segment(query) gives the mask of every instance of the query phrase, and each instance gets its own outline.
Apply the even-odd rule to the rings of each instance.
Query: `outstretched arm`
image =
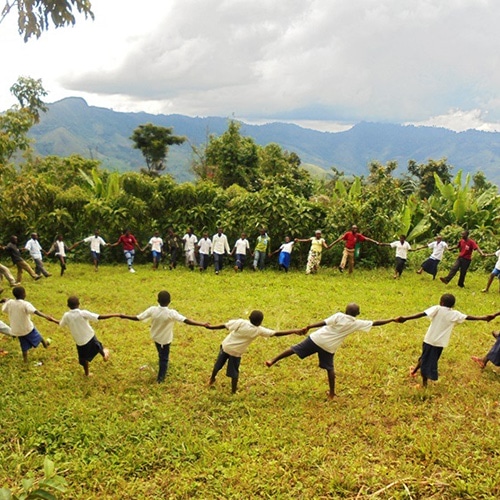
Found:
[[[99,315],[98,318],[98,320],[104,320],[112,318],[120,318],[122,315],[118,313],[114,313],[110,314],[104,315]]]
[[[299,329],[295,329],[284,331],[276,331],[274,335],[275,336],[283,336],[295,334],[300,335],[305,335],[307,331],[306,328],[303,328]]]
[[[118,317],[122,319],[125,319],[135,321],[139,321],[139,318],[136,316],[127,315],[123,314],[119,314]]]
[[[485,321],[489,322],[496,317],[496,314],[489,314],[491,315],[478,316],[474,316],[468,315],[466,318],[466,320],[477,321]]]
[[[380,326],[393,322],[400,322],[398,321],[402,318],[400,317],[396,318],[392,318],[388,319],[380,320],[373,321],[373,326]]]
[[[53,322],[57,324],[59,324],[59,321],[53,317],[44,313],[43,313],[40,311],[37,310],[33,313],[51,322]]]
[[[216,325],[212,325],[208,324],[204,327],[211,330],[225,329],[226,328],[225,324]]]
[[[209,323],[204,323],[198,322],[194,320],[186,318],[184,321],[184,323],[192,326],[198,326],[207,328],[209,325]]]
[[[325,321],[322,321],[320,322],[306,326],[304,329],[306,332],[311,329],[316,328],[318,328],[326,325]]]
[[[421,312],[410,316],[402,316],[397,318],[397,322],[402,323],[407,322],[405,321],[411,320],[418,319],[423,317],[426,316],[425,312]]]
[[[327,245],[327,248],[331,248],[332,247],[341,240],[343,236],[340,236],[329,245]]]

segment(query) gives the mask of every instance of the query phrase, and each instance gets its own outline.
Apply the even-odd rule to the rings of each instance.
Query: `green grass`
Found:
[[[0,345],[10,354],[0,359],[0,486],[18,488],[24,476],[42,477],[44,456],[48,456],[69,483],[67,498],[85,499],[242,498],[411,498],[415,499],[500,498],[499,370],[489,365],[482,373],[470,360],[471,354],[483,355],[492,344],[491,330],[499,327],[498,323],[467,322],[457,327],[440,361],[440,379],[425,391],[415,389],[408,377],[408,367],[416,361],[428,323],[426,319],[372,328],[371,333],[351,335],[336,354],[337,400],[328,402],[326,373],[318,368],[315,356],[302,361],[294,356],[267,370],[262,362],[299,340],[297,336],[256,340],[242,359],[239,393],[230,395],[230,381],[222,371],[213,390],[206,385],[225,330],[213,331],[176,324],[168,378],[164,385],[155,384],[157,357],[147,324],[114,319],[99,322],[95,327],[98,338],[112,351],[108,364],[97,358],[90,366],[94,376],[85,380],[70,333],[36,316],[35,323],[43,335],[54,339],[50,348],[31,350],[28,366],[23,365],[17,341],[0,337]],[[218,276],[179,269],[173,272],[140,266],[134,276],[123,266],[107,266],[94,273],[90,265],[69,263],[67,275],[33,282],[26,278],[27,299],[43,311],[61,318],[69,294],[78,294],[82,307],[103,314],[114,312],[136,314],[155,303],[157,291],[167,288],[172,294],[172,307],[193,319],[215,323],[246,316],[256,307],[265,311],[264,325],[283,330],[322,320],[354,300],[361,305],[361,318],[377,319],[419,312],[436,303],[445,290],[457,296],[457,309],[476,316],[500,310],[500,295],[495,282],[489,294],[480,294],[488,276],[484,272],[469,273],[465,290],[417,275],[409,268],[398,282],[392,279],[392,270],[357,271],[351,276],[324,268],[317,276],[307,276],[301,271],[234,274],[231,269]]]

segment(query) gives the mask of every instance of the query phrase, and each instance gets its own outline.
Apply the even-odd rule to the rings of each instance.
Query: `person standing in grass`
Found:
[[[289,236],[286,236],[284,241],[279,248],[272,253],[273,255],[279,252],[279,259],[278,261],[279,265],[279,269],[288,272],[290,266],[291,260],[291,255],[295,241],[291,241]]]
[[[272,359],[265,362],[267,367],[271,367],[279,361],[295,354],[300,358],[303,359],[316,353],[319,360],[319,367],[327,371],[329,387],[328,397],[332,399],[336,396],[335,387],[334,355],[347,336],[357,331],[366,332],[370,331],[373,326],[380,326],[397,321],[398,318],[374,321],[355,319],[361,313],[358,304],[354,303],[349,303],[346,307],[345,313],[339,312],[320,322],[309,325],[305,327],[304,332],[314,328],[320,328],[314,332],[301,342],[287,349]]]
[[[108,246],[104,239],[100,236],[100,232],[97,228],[93,235],[89,236],[78,242],[73,245],[73,248],[82,243],[90,243],[90,250],[95,272],[98,272],[98,268],[100,260],[101,252],[101,247]]]
[[[189,325],[207,327],[209,323],[202,323],[187,318],[179,313],[175,310],[168,307],[171,301],[170,292],[163,290],[158,293],[158,305],[150,307],[138,315],[134,316],[120,314],[119,318],[135,321],[142,321],[151,320],[151,337],[155,344],[158,353],[159,363],[159,369],[156,382],[160,383],[164,382],[168,368],[170,350],[170,346],[173,339],[174,322],[181,322]]]
[[[465,284],[465,278],[472,259],[472,254],[474,250],[477,250],[482,257],[484,254],[475,241],[469,238],[469,231],[462,231],[460,240],[454,249],[459,249],[459,255],[446,277],[440,277],[440,281],[447,285],[453,278],[457,272],[460,272],[458,282],[458,287],[464,288]]]
[[[130,273],[135,273],[133,266],[135,255],[135,248],[142,250],[135,236],[131,233],[130,229],[127,228],[115,243],[108,245],[111,247],[121,244],[127,264]]]
[[[328,249],[329,247],[326,242],[322,236],[321,230],[316,230],[314,236],[310,238],[302,239],[296,238],[294,242],[310,242],[311,244],[306,267],[306,274],[314,274],[318,271],[321,261],[322,253],[323,249]]]
[[[216,234],[212,237],[213,247],[212,251],[214,259],[215,274],[219,274],[223,267],[223,258],[226,253],[229,255],[230,253],[230,248],[228,243],[227,236],[223,232],[223,228],[219,227]]]
[[[264,269],[265,265],[266,254],[270,256],[271,240],[264,228],[259,229],[259,236],[257,237],[256,244],[253,254],[253,270],[255,271],[258,269],[262,271]]]
[[[493,331],[492,334],[495,340],[494,344],[489,351],[484,357],[472,356],[472,360],[479,365],[481,369],[484,369],[490,360],[495,366],[500,366],[500,332],[496,331]],[[496,313],[495,316],[498,316],[500,313]]]
[[[181,239],[174,231],[172,227],[170,227],[167,232],[166,240],[165,241],[166,247],[170,255],[170,261],[169,266],[170,270],[176,269],[177,263],[177,259],[183,243]]]
[[[345,242],[342,258],[338,269],[342,274],[347,263],[349,275],[353,272],[355,261],[356,245],[364,241],[368,241],[377,244],[378,242],[360,233],[359,233],[357,225],[352,225],[350,231],[348,231],[331,243],[328,248],[332,247],[337,243],[342,240]]]
[[[74,245],[68,248],[64,242],[63,235],[58,233],[56,240],[51,247],[47,253],[49,254],[53,252],[55,256],[58,260],[60,264],[60,276],[63,276],[67,268],[66,261],[67,254],[66,253],[73,249],[76,246]]]
[[[198,239],[194,233],[192,227],[188,227],[186,234],[182,238],[183,244],[184,242],[185,262],[186,266],[190,269],[193,270],[197,263],[195,254],[196,246]]]
[[[492,283],[495,278],[496,277],[500,279],[500,249],[493,253],[485,253],[484,256],[486,257],[495,256],[497,257],[497,261],[491,273],[490,273],[486,287],[482,290],[483,293],[487,293]]]
[[[38,238],[38,234],[36,232],[31,234],[30,240],[26,243],[25,248],[29,253],[35,263],[35,274],[42,275],[46,277],[50,277],[52,275],[44,268],[43,261],[42,252],[46,253],[42,248],[39,242]]]
[[[236,241],[232,251],[231,250],[231,255],[235,255],[235,262],[234,269],[236,272],[243,271],[246,260],[247,254],[249,252],[250,248],[246,233],[241,233],[240,238]]]
[[[438,234],[435,239],[435,241],[431,242],[427,245],[416,248],[412,251],[418,251],[422,249],[428,248],[432,250],[430,257],[423,262],[420,268],[415,272],[418,274],[422,274],[423,271],[433,276],[433,281],[436,277],[439,263],[440,263],[443,257],[444,252],[448,249],[448,244],[442,240],[442,236]]]
[[[429,308],[422,312],[409,316],[398,318],[398,322],[402,323],[427,316],[431,323],[427,331],[423,342],[422,353],[415,365],[410,367],[410,376],[415,377],[420,369],[422,380],[422,384],[424,388],[428,386],[428,380],[438,381],[438,362],[444,348],[448,345],[453,328],[457,324],[463,323],[465,320],[478,321],[490,321],[495,318],[496,314],[483,316],[470,316],[453,309],[456,300],[454,295],[450,294],[443,294],[440,299],[440,303]]]
[[[275,331],[261,326],[264,316],[262,312],[257,309],[251,312],[248,320],[242,319],[231,320],[224,324],[206,326],[210,330],[227,329],[229,333],[222,342],[209,382],[210,387],[215,383],[217,374],[224,366],[227,363],[226,375],[231,378],[231,385],[232,393],[236,394],[239,377],[239,368],[242,356],[247,350],[252,341],[260,336],[268,338],[274,336],[283,336],[293,334],[304,334],[305,330],[296,329],[285,331]]]
[[[160,236],[158,231],[156,230],[146,246],[142,249],[143,253],[149,246],[151,248],[151,252],[153,263],[153,270],[156,271],[160,263],[163,251],[163,247],[164,243],[162,238]]]
[[[406,266],[408,253],[411,249],[410,244],[406,240],[406,235],[400,235],[399,240],[394,241],[390,243],[379,243],[380,246],[389,246],[396,249],[395,262],[395,273],[393,277],[395,279],[399,278]]]
[[[2,298],[3,303],[2,311],[8,314],[12,336],[18,337],[20,344],[24,362],[28,362],[28,353],[29,349],[38,347],[40,343],[46,348],[50,345],[50,339],[45,340],[38,331],[31,320],[31,315],[34,314],[54,323],[58,324],[57,320],[51,316],[43,313],[35,308],[31,303],[25,300],[26,296],[26,290],[21,286],[17,286],[12,289],[15,300],[11,299],[6,300]]]
[[[41,279],[41,276],[35,273],[29,264],[22,257],[20,249],[18,247],[18,237],[14,235],[10,237],[10,242],[4,247],[0,245],[0,249],[4,250],[9,253],[13,264],[17,267],[17,282],[21,284],[22,278],[23,270],[27,271],[30,276],[35,280]]]
[[[197,245],[199,258],[199,268],[200,272],[205,271],[208,267],[210,259],[210,254],[212,250],[212,242],[209,237],[207,230],[203,234],[202,238],[198,241]]]
[[[59,327],[68,327],[76,344],[77,348],[79,363],[84,369],[85,376],[91,376],[89,369],[89,364],[98,353],[103,357],[104,361],[108,361],[109,357],[109,350],[103,347],[102,343],[98,340],[89,322],[92,321],[104,320],[121,316],[118,314],[98,315],[87,310],[80,309],[80,303],[78,297],[74,296],[70,296],[66,302],[70,311],[66,312],[59,323]]]

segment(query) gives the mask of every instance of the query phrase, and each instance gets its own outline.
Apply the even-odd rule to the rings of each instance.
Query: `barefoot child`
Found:
[[[98,315],[87,310],[83,310],[79,308],[80,304],[77,296],[69,296],[67,304],[70,311],[66,312],[59,323],[59,327],[68,327],[74,340],[75,340],[78,354],[79,364],[83,366],[84,372],[87,377],[91,375],[89,371],[89,364],[98,353],[103,357],[104,361],[108,361],[109,357],[109,350],[103,347],[95,335],[94,331],[90,325],[89,321],[94,321],[103,320],[121,316],[118,314]]]
[[[0,333],[1,333],[8,336],[12,336],[11,328],[6,324],[2,321],[0,321]],[[8,351],[7,351],[2,348],[0,348],[0,356],[4,356],[8,354]]]
[[[495,366],[500,366],[500,332],[495,331],[491,333],[495,339],[495,343],[494,344],[489,351],[484,357],[472,356],[472,360],[478,364],[482,370],[484,369],[490,360]]]
[[[159,359],[159,369],[157,379],[158,384],[164,382],[167,373],[170,349],[170,345],[173,339],[173,329],[175,321],[182,322],[189,325],[206,327],[209,324],[199,322],[186,318],[175,310],[168,307],[171,300],[170,293],[166,291],[160,291],[158,294],[158,305],[150,307],[143,312],[136,316],[132,316],[121,314],[119,318],[135,321],[140,321],[151,320],[151,337],[155,343]]]
[[[428,380],[438,380],[438,361],[444,348],[448,345],[453,328],[457,324],[463,323],[465,320],[478,321],[491,321],[496,315],[480,316],[471,316],[452,309],[455,304],[455,297],[451,294],[445,294],[441,296],[439,305],[432,306],[423,312],[410,316],[398,318],[398,322],[403,322],[427,316],[431,322],[423,341],[422,354],[415,366],[410,367],[410,376],[414,378],[420,369],[422,380],[422,384],[424,388],[428,386]]]
[[[275,331],[261,326],[263,319],[263,314],[260,310],[255,310],[250,313],[249,320],[241,319],[231,320],[224,324],[218,325],[211,325],[206,327],[213,330],[226,328],[230,332],[223,341],[210,378],[209,385],[214,385],[218,373],[227,362],[227,366],[226,375],[231,378],[232,386],[232,393],[235,394],[237,390],[241,357],[247,350],[251,342],[259,336],[267,337],[278,336],[283,336],[293,334],[304,334],[306,331],[297,329],[285,331]]]
[[[381,326],[391,322],[396,322],[396,318],[392,319],[372,321],[355,319],[360,313],[360,308],[356,303],[351,303],[346,306],[345,314],[340,312],[334,314],[328,318],[320,322],[309,325],[304,329],[307,331],[313,328],[321,328],[298,344],[291,347],[272,359],[265,362],[266,366],[271,367],[280,360],[295,354],[303,359],[317,352],[319,362],[319,367],[327,371],[329,386],[328,398],[332,399],[336,396],[335,389],[334,355],[347,336],[357,331],[368,332],[374,326]]]
[[[10,325],[12,336],[19,338],[21,348],[24,362],[28,362],[28,353],[29,349],[37,347],[41,343],[46,349],[50,343],[50,339],[44,340],[36,328],[31,320],[31,315],[34,314],[57,324],[59,323],[56,319],[39,311],[29,302],[25,300],[26,296],[25,288],[17,286],[12,289],[15,300],[9,299],[3,305],[2,310],[9,315]]]

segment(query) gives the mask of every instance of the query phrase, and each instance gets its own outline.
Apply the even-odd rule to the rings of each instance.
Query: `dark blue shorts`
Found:
[[[291,347],[292,351],[299,356],[299,358],[303,359],[315,353],[317,353],[319,361],[319,367],[324,369],[330,371],[334,369],[334,354],[326,351],[313,342],[310,337],[308,337],[298,344]]]
[[[25,352],[32,348],[36,348],[42,342],[42,338],[40,334],[35,327],[29,334],[22,336],[18,337],[21,347],[22,352]]]
[[[152,253],[152,256],[154,260],[161,260],[161,252],[155,251],[154,250],[150,253]]]
[[[428,379],[433,380],[438,380],[438,361],[443,351],[443,347],[433,346],[424,342],[422,350],[422,355],[420,359],[421,363],[420,369],[422,376]]]
[[[100,259],[100,253],[95,251],[91,251],[91,256],[94,261],[99,261]]]
[[[76,345],[78,354],[79,364],[83,366],[84,364],[93,360],[98,353],[104,355],[103,346],[98,340],[95,335],[88,343],[82,346]]]

